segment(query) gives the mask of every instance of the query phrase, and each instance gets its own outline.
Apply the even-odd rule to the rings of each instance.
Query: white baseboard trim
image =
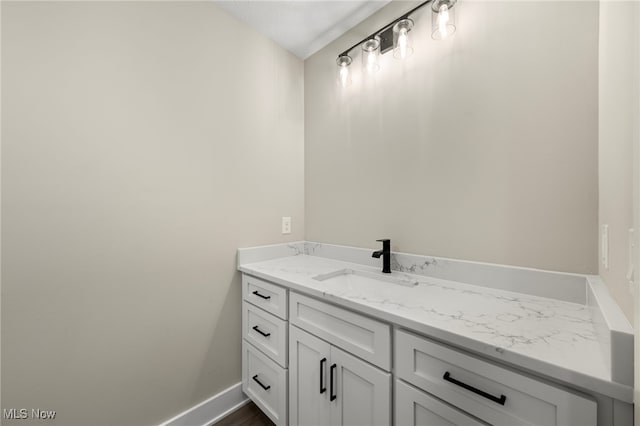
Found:
[[[249,402],[248,398],[242,391],[242,383],[240,382],[235,385],[194,406],[161,424],[160,426],[209,426],[240,408]]]

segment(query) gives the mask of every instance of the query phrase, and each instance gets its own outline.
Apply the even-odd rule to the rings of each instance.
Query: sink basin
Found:
[[[340,270],[315,276],[313,279],[324,282],[341,283],[345,285],[381,283],[388,283],[410,287],[418,285],[419,281],[411,278],[403,274],[397,273],[385,274],[349,269],[342,269]]]

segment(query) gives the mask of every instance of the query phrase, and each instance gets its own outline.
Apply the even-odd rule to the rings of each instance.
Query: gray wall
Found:
[[[623,310],[631,323],[633,319],[633,301],[626,276],[630,259],[628,228],[634,228],[633,213],[633,174],[634,144],[638,144],[638,129],[640,121],[636,104],[640,95],[637,87],[640,70],[637,65],[637,51],[640,37],[637,2],[627,1],[607,2],[600,2],[599,75],[599,223],[609,225],[609,264],[607,268],[599,261],[599,273],[609,288],[611,293]]]
[[[415,53],[403,64],[389,54],[382,57],[380,71],[374,80],[364,78],[360,71],[360,55],[355,55],[353,84],[344,91],[336,85],[335,57],[339,52],[409,8],[408,2],[393,2],[377,14],[305,61],[305,210],[308,240],[375,248],[375,238],[392,237],[393,250],[574,272],[597,273],[598,2],[519,2],[460,2],[457,7],[458,31],[450,41],[438,42],[431,40],[429,9],[417,17],[413,32]]]
[[[240,285],[234,262],[237,247],[303,239],[303,62],[217,9],[212,3],[174,2],[2,2],[2,407],[57,409],[56,425],[146,425],[159,423],[240,381]],[[293,217],[293,235],[280,235],[280,216]],[[28,421],[5,422],[26,425]]]

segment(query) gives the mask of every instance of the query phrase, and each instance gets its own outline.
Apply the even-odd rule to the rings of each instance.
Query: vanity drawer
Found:
[[[395,414],[396,418],[395,423],[396,426],[429,426],[433,425],[444,426],[487,426],[488,424],[480,421],[433,397],[400,380],[396,380],[395,395]]]
[[[243,299],[285,320],[287,319],[287,290],[284,288],[243,273],[242,281],[243,291]]]
[[[243,378],[242,383],[244,393],[277,425],[287,425],[287,370],[282,368],[245,340],[242,340],[242,351],[243,355],[242,364]]]
[[[247,302],[243,302],[243,337],[249,341],[281,366],[287,368],[287,335],[288,331],[287,322],[276,317],[254,306]]]
[[[291,292],[290,297],[290,323],[295,325],[387,371],[391,369],[391,348],[390,341],[391,333],[389,325],[335,306]]]
[[[569,425],[596,426],[596,402],[573,392],[547,384],[511,370],[482,360],[405,331],[398,330],[395,334],[395,370],[398,377],[426,391],[456,407],[484,421],[496,426],[533,425]]]

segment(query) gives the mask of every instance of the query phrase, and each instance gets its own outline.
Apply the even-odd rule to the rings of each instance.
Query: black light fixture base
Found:
[[[379,34],[380,42],[380,53],[383,54],[393,49],[393,25]]]
[[[393,28],[395,24],[404,19],[407,19],[413,13],[419,9],[435,0],[426,0],[407,12],[403,15],[392,22],[386,25],[377,31],[353,45],[338,55],[338,58],[345,56],[348,56],[349,52],[366,41],[373,38],[380,38],[381,47],[380,48],[381,53],[385,53],[393,49]],[[442,1],[448,1],[452,5],[457,0],[439,0]]]

